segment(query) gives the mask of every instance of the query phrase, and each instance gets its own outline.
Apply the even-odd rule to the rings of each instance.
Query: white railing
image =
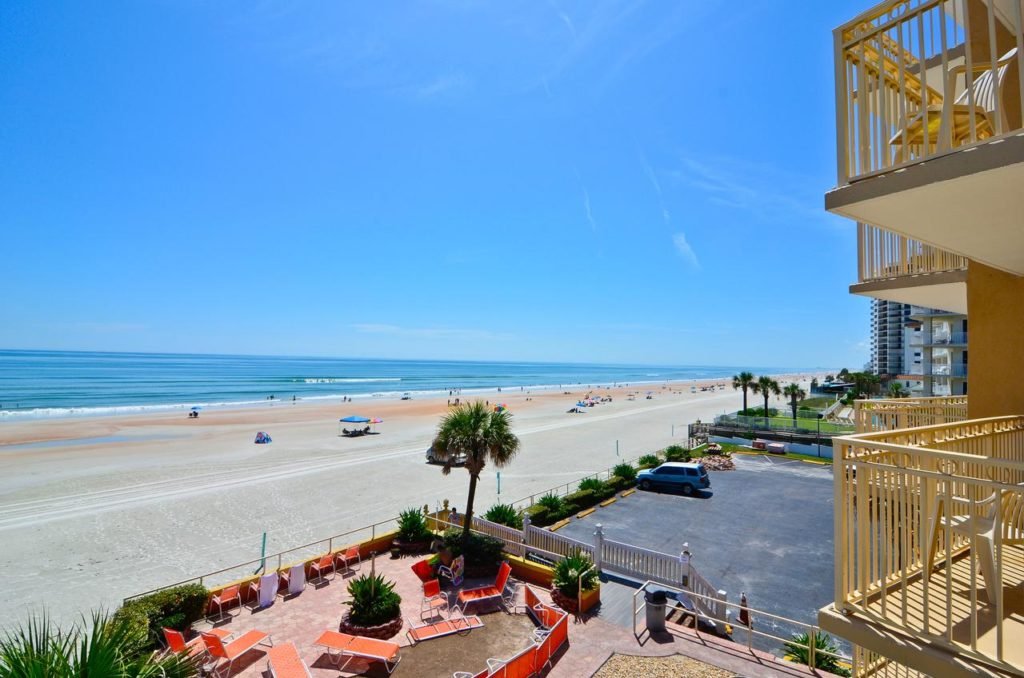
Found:
[[[916,162],[1019,130],[1024,102],[1024,87],[1020,87],[1024,63],[1024,39],[1020,1],[974,0],[888,0],[834,30],[838,178],[841,185],[872,174]]]
[[[858,282],[863,283],[926,274],[961,270],[967,271],[967,258],[920,242],[890,231],[863,223],[858,223]]]
[[[526,520],[522,534],[523,540],[528,547],[536,547],[565,557],[578,549],[587,555],[593,561],[595,556],[593,544],[580,541],[531,525]]]

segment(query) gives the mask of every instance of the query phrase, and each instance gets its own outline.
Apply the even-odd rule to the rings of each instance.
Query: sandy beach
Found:
[[[423,459],[448,397],[411,400],[286,402],[265,406],[205,411],[194,421],[182,413],[6,422],[0,425],[0,544],[0,560],[9,584],[0,591],[0,627],[41,609],[65,622],[96,606],[117,607],[122,597],[259,557],[262,534],[266,531],[268,554],[394,517],[403,507],[434,505],[445,499],[462,508],[467,487],[466,472],[456,468],[448,478]],[[577,386],[554,392],[507,391],[480,398],[508,404],[523,449],[510,467],[502,470],[500,500],[509,502],[673,443],[685,443],[686,424],[740,408],[741,396],[723,379],[595,390],[613,395],[613,402],[589,408],[585,414],[565,413],[588,390]],[[352,438],[340,437],[338,419],[352,413],[383,418],[374,435]],[[484,510],[499,498],[495,468],[486,469],[478,489],[477,510]],[[779,382],[800,381],[806,390],[813,375],[778,375]],[[257,430],[272,434],[273,444],[254,445]],[[707,384],[726,384],[725,390],[700,391]]]

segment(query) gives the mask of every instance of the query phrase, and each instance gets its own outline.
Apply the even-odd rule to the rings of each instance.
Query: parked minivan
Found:
[[[659,487],[680,489],[685,495],[690,495],[697,490],[710,488],[710,481],[707,471],[704,466],[698,463],[674,462],[666,462],[653,469],[641,471],[636,478],[640,489],[648,490]]]

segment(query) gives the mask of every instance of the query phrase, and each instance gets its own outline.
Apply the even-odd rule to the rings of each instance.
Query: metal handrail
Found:
[[[821,654],[832,657],[838,660],[852,662],[852,657],[839,653],[820,650],[815,647],[815,639],[822,630],[818,625],[810,624],[759,610],[746,604],[747,612],[761,617],[773,619],[795,626],[806,629],[808,633],[808,646],[796,642],[791,638],[785,638],[768,633],[755,630],[752,623],[748,626],[743,625],[747,632],[747,643],[748,649],[752,649],[752,638],[754,634],[785,643],[790,643],[799,647],[808,647],[809,667],[814,667],[815,654]],[[642,632],[638,634],[636,623],[637,614],[646,608],[646,599],[641,606],[637,608],[637,597],[641,594],[646,592],[648,585],[655,585],[662,589],[668,589],[684,595],[717,603],[724,602],[726,611],[729,606],[736,607],[741,606],[716,599],[692,591],[650,580],[646,580],[633,595],[632,629],[635,637],[639,638]],[[731,624],[726,613],[726,618],[718,618],[711,614],[703,614],[702,616],[716,622]]]

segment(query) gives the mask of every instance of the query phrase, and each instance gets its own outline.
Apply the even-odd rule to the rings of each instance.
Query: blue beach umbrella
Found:
[[[340,422],[347,423],[369,423],[371,419],[364,417],[352,415],[344,418],[339,419]]]
[[[194,406],[190,409],[193,411],[200,411],[202,408],[199,406]]]

